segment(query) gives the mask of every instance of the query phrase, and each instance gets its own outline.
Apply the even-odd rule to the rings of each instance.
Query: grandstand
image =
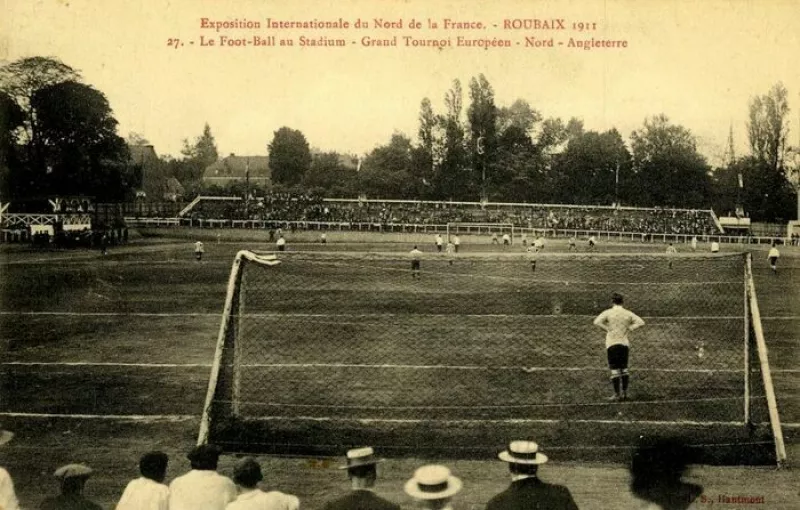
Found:
[[[362,230],[361,225],[378,225],[393,231],[398,227],[421,226],[439,226],[438,231],[444,231],[448,223],[486,223],[511,224],[516,228],[552,231],[553,236],[560,231],[584,231],[655,235],[688,235],[707,236],[724,234],[724,230],[713,210],[706,209],[648,208],[561,204],[545,204],[364,199],[335,199],[306,194],[270,193],[265,196],[245,200],[239,197],[199,197],[168,219],[158,215],[164,208],[139,209],[125,218],[130,223],[153,224],[153,218],[173,221],[158,223],[209,226],[235,226],[266,227],[269,223],[290,225],[295,222],[300,229],[321,228]]]

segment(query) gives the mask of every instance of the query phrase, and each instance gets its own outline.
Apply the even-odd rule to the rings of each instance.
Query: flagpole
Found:
[[[250,176],[250,172],[249,157],[246,158],[246,163],[245,178],[246,182],[245,199],[245,220],[249,220],[249,198]]]

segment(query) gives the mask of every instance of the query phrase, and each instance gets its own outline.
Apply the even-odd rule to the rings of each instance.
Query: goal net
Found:
[[[560,458],[623,460],[640,437],[669,435],[697,448],[707,462],[775,461],[771,415],[751,315],[744,255],[701,255],[553,253],[540,255],[533,270],[521,246],[507,252],[463,254],[453,261],[429,253],[422,257],[419,278],[413,276],[407,254],[313,252],[280,254],[280,261],[241,251],[233,264],[198,442],[214,442],[229,451],[322,455],[339,454],[347,448],[367,443],[391,454],[487,458],[512,439],[533,438],[559,453]],[[606,401],[612,392],[604,342],[605,332],[593,325],[593,319],[607,307],[614,292],[624,295],[625,306],[643,318],[645,326],[631,333],[629,401]]]

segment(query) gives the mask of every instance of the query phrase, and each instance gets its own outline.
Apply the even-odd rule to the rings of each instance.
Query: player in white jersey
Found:
[[[448,259],[449,263],[449,265],[453,265],[455,257],[455,253],[456,251],[454,243],[453,244],[452,240],[447,242],[445,249],[445,253]]]
[[[411,262],[412,278],[420,278],[420,269],[422,253],[415,245],[410,252]]]
[[[777,243],[773,242],[768,254],[768,259],[773,273],[777,273],[777,263],[780,256],[780,253],[777,247]]]
[[[605,343],[608,362],[611,373],[611,379],[615,394],[609,399],[614,400],[626,400],[629,383],[629,375],[628,364],[630,343],[628,333],[643,326],[644,322],[639,316],[623,307],[623,296],[615,292],[612,296],[612,307],[601,313],[594,321],[595,325],[606,331]]]
[[[666,252],[669,262],[669,268],[672,269],[673,265],[673,256],[677,254],[677,251],[673,244],[674,243],[669,243],[668,247],[666,248]]]

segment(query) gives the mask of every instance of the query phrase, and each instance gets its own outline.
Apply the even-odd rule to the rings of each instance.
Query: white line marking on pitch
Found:
[[[16,362],[6,362],[0,363],[3,366],[64,366],[87,367],[97,366],[98,367],[132,367],[155,368],[209,368],[213,365],[210,363],[129,363],[121,362],[89,362],[81,361],[71,362],[67,361],[55,362],[26,362],[18,361]]]
[[[13,316],[55,316],[116,317],[120,316],[143,317],[220,317],[221,313],[197,312],[85,312],[53,311],[0,311],[0,315]],[[368,313],[359,314],[339,313],[329,314],[323,313],[249,313],[248,317],[286,319],[297,318],[334,318],[338,317],[351,318],[375,318],[375,319],[404,317],[413,318],[423,317],[430,318],[453,318],[452,314],[412,314]],[[514,319],[539,318],[594,318],[596,315],[563,314],[460,314],[457,318],[510,318]],[[742,320],[743,316],[644,316],[641,318],[653,321],[692,320]],[[788,320],[795,317],[787,317]]]
[[[85,414],[68,414],[46,413],[5,412],[0,412],[0,416],[16,418],[36,418],[40,419],[57,418],[82,419],[91,420],[93,419],[102,420],[130,421],[135,422],[178,422],[183,421],[196,420],[198,417],[194,415],[107,415]]]
[[[433,419],[429,420],[419,419],[347,418],[302,416],[266,416],[251,419],[254,421],[303,421],[326,422],[357,422],[363,424],[379,423],[412,424],[432,423],[451,424],[555,424],[569,423],[622,425],[627,424],[663,426],[687,425],[692,426],[735,426],[740,427],[744,426],[744,422],[704,421],[678,420],[670,421],[640,420],[617,420],[583,419],[568,420],[556,419],[532,419],[528,418],[516,419]]]
[[[522,371],[527,373],[540,372],[556,372],[607,371],[602,367],[531,367],[519,366],[443,365],[382,364],[321,363],[275,363],[273,364],[243,364],[242,366],[248,368],[354,368],[381,369],[442,370],[475,370],[486,371],[493,370]],[[207,363],[145,363],[66,361],[57,362],[36,362],[14,361],[0,363],[0,366],[63,366],[86,367],[113,367],[168,368],[209,368],[213,365]],[[637,372],[690,373],[740,373],[742,369],[693,369],[689,368],[679,369],[639,368]],[[791,369],[785,371],[800,371]],[[779,369],[772,372],[780,372]]]

